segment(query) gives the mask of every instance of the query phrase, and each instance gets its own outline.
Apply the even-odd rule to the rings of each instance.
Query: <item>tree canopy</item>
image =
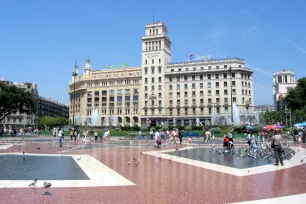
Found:
[[[0,83],[0,121],[2,121],[5,117],[9,115],[18,113],[21,114],[30,114],[35,113],[35,104],[33,100],[32,93],[28,92],[25,90],[21,88],[19,88],[13,85],[9,85],[2,83]]]
[[[298,82],[297,86],[289,91],[286,97],[286,101],[288,105],[288,107],[292,109],[293,110],[301,109],[305,107],[306,107],[306,77],[299,79]]]

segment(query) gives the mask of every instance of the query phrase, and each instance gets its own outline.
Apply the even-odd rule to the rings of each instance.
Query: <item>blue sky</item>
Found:
[[[306,75],[306,23],[306,1],[300,0],[291,1],[287,0],[259,0],[253,1],[237,0],[191,1],[157,0],[153,1],[139,0],[96,1],[90,0],[54,0],[50,1],[32,0],[23,1],[9,0],[1,0],[0,5],[0,78],[16,81],[37,83],[40,95],[52,98],[68,104],[68,86],[75,61],[76,60],[82,69],[89,54],[94,69],[100,69],[108,65],[115,65],[125,62],[132,66],[141,66],[141,38],[144,34],[144,25],[152,21],[153,8],[155,12],[155,19],[163,22],[167,25],[172,44],[172,61],[183,61],[187,59],[189,54],[212,55],[216,58],[231,56],[245,59],[247,66],[254,69],[254,82],[255,104],[261,104],[272,103],[272,73],[286,68],[295,72],[298,79]]]

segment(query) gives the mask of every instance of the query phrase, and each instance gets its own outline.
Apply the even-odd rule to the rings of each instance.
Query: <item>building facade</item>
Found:
[[[4,83],[9,85],[13,85],[23,89],[28,92],[32,93],[33,100],[35,104],[35,114],[28,115],[26,114],[20,114],[18,113],[9,115],[1,122],[4,127],[8,129],[9,127],[24,128],[28,127],[34,128],[38,127],[40,117],[47,116],[59,116],[68,119],[69,115],[69,107],[56,101],[49,98],[45,98],[38,95],[38,91],[37,84],[31,83],[25,82],[27,83],[19,83],[6,80],[0,80],[0,83]]]
[[[253,71],[245,66],[244,60],[238,58],[214,59],[193,59],[183,62],[171,62],[171,42],[166,25],[159,22],[145,25],[145,34],[142,38],[142,58],[141,67],[93,71],[90,65],[90,59],[87,60],[83,71],[83,75],[79,75],[78,66],[75,67],[75,74],[70,85],[70,120],[80,124],[95,124],[99,126],[135,125],[148,126],[171,125],[175,126],[184,125],[197,125],[201,122],[207,124],[232,124],[232,118],[239,124],[244,121],[254,121],[254,101],[252,76]],[[110,123],[111,118],[119,123]]]
[[[97,71],[93,71],[88,58],[83,70],[84,75],[79,75],[78,66],[74,67],[76,74],[72,79],[70,86],[70,124],[73,124],[73,117],[76,125],[111,126],[130,126],[139,125],[140,117],[140,98],[141,76],[141,67],[129,68],[121,68],[109,70]]]
[[[285,97],[287,96],[289,90],[296,87],[297,86],[297,82],[295,78],[295,74],[293,72],[287,71],[285,68],[283,71],[274,73],[273,76],[273,98],[274,102],[275,110],[279,111],[283,111],[285,110],[287,106],[285,101]]]

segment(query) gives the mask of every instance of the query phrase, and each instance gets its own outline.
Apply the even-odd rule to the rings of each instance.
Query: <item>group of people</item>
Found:
[[[150,138],[154,140],[154,147],[160,148],[161,144],[162,144],[163,134],[165,134],[168,136],[171,143],[176,145],[176,149],[179,149],[177,148],[177,144],[179,141],[180,145],[182,142],[183,134],[180,130],[176,128],[176,129],[171,130],[167,130],[166,133],[164,133],[160,130],[156,130],[154,134],[154,132],[152,128],[149,133]],[[142,134],[140,130],[139,132],[139,139],[143,138],[142,137]],[[190,145],[192,143],[192,139],[190,136],[189,141]],[[177,141],[178,139],[178,142]]]
[[[57,127],[59,128],[53,128],[52,133],[54,137],[54,138],[58,137],[58,142],[60,147],[62,147],[62,140],[63,140],[65,135],[64,132],[63,128]],[[84,130],[83,132],[84,140],[87,140],[88,132],[89,134],[89,140],[92,141],[91,138],[93,136],[95,137],[95,141],[98,141],[99,134],[97,130],[93,131],[94,130],[87,131],[89,130]],[[70,130],[69,136],[70,134],[70,139],[71,141],[75,140],[80,140],[80,135],[81,133],[77,128]],[[110,137],[110,130],[106,130],[104,133],[103,137],[103,141],[108,141]]]

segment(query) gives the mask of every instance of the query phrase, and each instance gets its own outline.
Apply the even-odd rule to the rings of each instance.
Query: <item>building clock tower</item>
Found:
[[[142,125],[149,125],[148,122],[153,126],[162,124],[164,116],[166,115],[165,102],[165,89],[164,85],[166,65],[171,61],[171,42],[168,36],[168,32],[167,27],[162,23],[158,22],[154,22],[146,25],[145,30],[145,35],[142,39],[142,97],[143,101],[142,108]]]

